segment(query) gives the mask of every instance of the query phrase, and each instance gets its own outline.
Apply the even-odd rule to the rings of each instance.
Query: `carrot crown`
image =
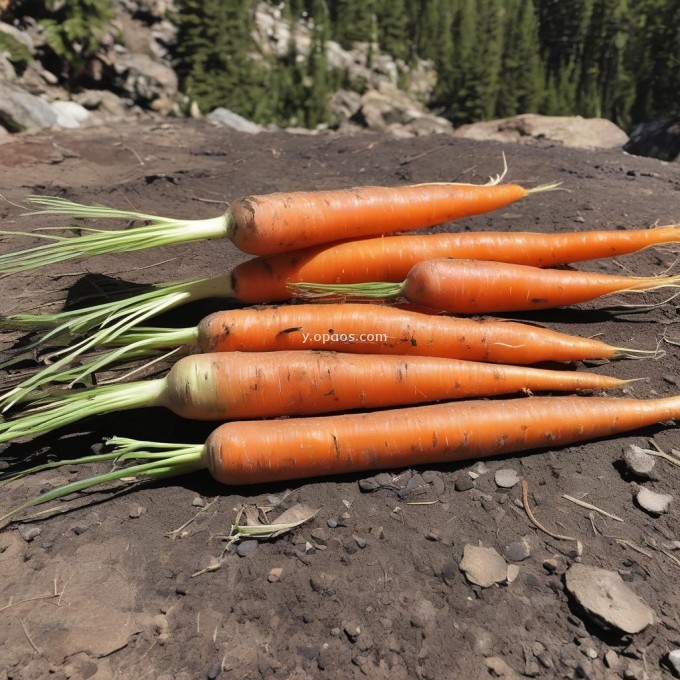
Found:
[[[28,196],[26,201],[41,208],[24,214],[30,216],[48,215],[98,219],[118,219],[130,222],[145,222],[145,226],[116,231],[73,226],[54,229],[45,228],[31,232],[31,236],[53,242],[36,247],[0,255],[0,273],[13,273],[25,271],[67,260],[112,253],[127,252],[191,241],[229,237],[233,228],[227,213],[215,218],[200,220],[177,219],[96,205],[85,205],[58,197]],[[77,237],[58,236],[39,232],[54,231],[64,231],[64,229],[76,229],[85,234]],[[0,234],[26,236],[24,232],[1,231]]]

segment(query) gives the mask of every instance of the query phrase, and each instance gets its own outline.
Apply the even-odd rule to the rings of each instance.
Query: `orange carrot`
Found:
[[[546,361],[578,361],[642,356],[654,353],[614,347],[595,339],[570,335],[531,325],[493,319],[475,319],[430,315],[382,305],[344,303],[319,305],[305,304],[223,311],[208,316],[194,329],[168,329],[168,334],[183,333],[186,339],[192,336],[201,352],[295,350],[306,349],[323,349],[343,352],[437,357],[519,365],[524,365]],[[175,337],[170,341],[172,347],[180,344]]]
[[[554,184],[529,189],[513,184],[501,184],[495,181],[483,186],[452,183],[434,183],[394,187],[361,187],[349,189],[284,193],[246,197],[236,200],[221,217],[199,220],[166,218],[133,211],[85,205],[54,197],[30,197],[26,200],[44,208],[29,214],[63,215],[79,218],[112,218],[145,222],[147,225],[121,231],[96,230],[83,236],[64,238],[41,234],[34,235],[54,242],[33,248],[0,255],[0,274],[27,270],[65,260],[115,252],[126,252],[190,241],[228,238],[244,252],[257,255],[269,255],[331,242],[418,229],[495,210],[508,205],[532,193],[554,189]]]
[[[269,482],[474,459],[540,448],[550,448],[617,434],[680,417],[680,397],[646,400],[614,398],[548,397],[523,399],[482,401],[435,405],[368,413],[268,422],[225,423],[211,434],[205,445],[204,460],[212,475],[221,483],[237,485]]]
[[[50,491],[7,513],[0,521],[19,511],[100,484],[124,478],[164,478],[207,468],[220,483],[240,486],[386,469],[456,462],[537,449],[550,449],[642,428],[668,420],[680,418],[680,397],[644,400],[626,398],[536,397],[440,404],[367,413],[267,421],[232,422],[221,425],[208,438],[204,445],[168,444],[114,438],[109,442],[116,447],[113,452],[76,460],[59,461],[19,473],[16,477],[61,465],[115,460],[121,467],[112,472],[78,481]],[[140,461],[130,466],[125,463]]]
[[[680,276],[664,277],[630,277],[584,272],[543,269],[522,265],[472,260],[439,259],[419,263],[410,270],[406,279],[401,284],[377,283],[338,285],[303,283],[290,285],[291,290],[305,297],[347,296],[374,299],[389,299],[403,297],[415,304],[455,313],[478,314],[549,309],[588,301],[614,293],[645,292],[669,287],[674,288],[680,287]]]
[[[0,443],[27,436],[41,434],[92,415],[140,407],[163,406],[184,417],[200,420],[217,420],[312,414],[361,408],[372,408],[474,396],[485,396],[527,390],[547,390],[564,391],[617,388],[627,384],[625,380],[589,373],[565,372],[486,364],[428,357],[381,356],[292,351],[244,354],[230,353],[192,355],[178,361],[165,378],[122,385],[99,387],[49,396],[16,418],[0,423]]]

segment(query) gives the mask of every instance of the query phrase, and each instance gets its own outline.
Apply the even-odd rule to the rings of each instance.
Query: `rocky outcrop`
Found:
[[[610,121],[598,118],[588,119],[579,116],[569,117],[557,117],[534,114],[524,114],[509,118],[482,122],[462,126],[455,131],[454,135],[471,139],[500,141],[505,142],[533,142],[540,141],[561,144],[568,147],[591,149],[610,149],[621,148],[628,140],[626,133]]]
[[[178,91],[178,80],[168,56],[168,50],[175,37],[175,30],[168,18],[173,4],[166,0],[118,0],[115,7],[117,12],[107,35],[103,36],[101,52],[90,66],[89,85],[99,89],[70,89],[63,84],[59,73],[48,70],[55,66],[46,59],[45,42],[41,25],[30,17],[24,17],[14,25],[0,22],[0,127],[10,133],[47,127],[72,127],[156,116],[178,115],[185,101]]]
[[[350,49],[346,49],[336,42],[327,41],[328,64],[331,69],[344,75],[355,86],[356,90],[341,89],[334,94],[330,102],[331,126],[347,133],[366,128],[399,137],[410,137],[452,131],[452,126],[448,121],[426,111],[425,105],[432,95],[436,82],[436,74],[432,62],[422,61],[413,66],[379,51],[376,45],[357,43]],[[304,58],[308,55],[312,39],[310,27],[304,22],[298,23],[293,30],[283,17],[279,8],[261,2],[255,13],[255,40],[260,52],[280,58],[287,54],[292,40],[297,54]]]

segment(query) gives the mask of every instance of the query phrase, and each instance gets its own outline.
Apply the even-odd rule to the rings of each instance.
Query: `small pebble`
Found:
[[[353,537],[358,547],[362,549],[366,547],[367,543],[366,539],[363,538],[357,535],[353,535]]]
[[[671,503],[674,498],[670,495],[657,493],[645,488],[640,488],[637,492],[635,499],[640,507],[652,515],[659,515],[668,512]]]
[[[41,528],[39,527],[26,524],[22,524],[18,526],[18,531],[22,538],[27,542],[31,541],[38,537],[41,533]]]
[[[455,481],[454,486],[455,490],[461,492],[471,490],[474,486],[474,482],[469,476],[461,475]]]
[[[584,650],[584,652],[588,658],[592,659],[596,659],[598,657],[598,653],[594,648],[590,647],[589,647]]]
[[[558,570],[559,565],[556,559],[545,559],[542,564],[543,568],[549,573],[553,573]]]
[[[620,667],[620,662],[618,654],[614,650],[610,650],[605,653],[604,658],[605,665],[611,670],[615,671]]]
[[[440,539],[440,533],[437,529],[433,529],[426,535],[426,539],[432,541],[439,541]]]
[[[344,632],[351,640],[355,640],[361,633],[361,629],[360,625],[355,622],[348,622],[343,625]]]
[[[222,661],[216,661],[210,668],[207,674],[208,680],[216,680],[220,676],[222,669]]]
[[[512,469],[499,469],[494,476],[495,482],[498,487],[505,488],[512,488],[520,481],[517,472]]]
[[[510,583],[514,582],[517,578],[520,572],[519,566],[515,564],[510,564],[507,568],[507,582]]]
[[[529,546],[525,540],[510,543],[505,549],[504,554],[506,558],[514,562],[518,562],[527,559],[531,554]]]
[[[680,678],[680,649],[674,649],[667,654],[667,660],[671,668],[676,676]]]
[[[311,533],[311,537],[315,543],[323,546],[327,545],[328,539],[328,533],[322,527],[314,528]]]
[[[271,583],[279,582],[281,579],[283,568],[279,567],[275,567],[270,570],[268,577],[268,581]]]
[[[488,466],[481,460],[473,465],[471,469],[478,477],[486,474],[489,470]]]
[[[623,460],[627,471],[636,477],[643,480],[653,480],[658,478],[658,475],[653,471],[656,463],[656,458],[640,447],[635,445],[628,445],[623,450]]]
[[[258,546],[258,541],[254,539],[249,540],[245,540],[239,543],[236,550],[237,554],[241,557],[246,556],[254,551]]]
[[[138,506],[130,510],[129,515],[130,518],[133,519],[141,517],[146,511],[146,508],[142,506]]]
[[[335,528],[339,525],[338,524],[337,520],[331,518],[327,520],[327,526],[330,528]]]
[[[202,508],[206,506],[206,503],[204,499],[200,497],[195,497],[193,500],[191,505],[194,507]]]
[[[179,595],[186,595],[188,591],[187,586],[184,584],[178,584],[175,589],[175,593]]]
[[[71,527],[71,529],[76,535],[80,535],[84,533],[88,530],[89,526],[90,525],[84,524],[76,524]]]

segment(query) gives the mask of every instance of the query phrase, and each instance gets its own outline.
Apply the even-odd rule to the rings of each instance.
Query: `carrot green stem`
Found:
[[[399,283],[375,282],[351,284],[323,284],[300,282],[293,284],[289,284],[288,289],[296,296],[303,298],[352,297],[375,299],[393,299],[402,296],[405,286],[405,282]]]
[[[65,394],[61,393],[52,399],[48,396],[36,402],[16,417],[0,422],[0,443],[8,442],[30,436],[40,435],[91,416],[121,410],[161,405],[165,383],[164,379],[159,379],[122,385],[105,386],[82,390]],[[16,388],[5,396],[5,410],[11,407],[21,396],[21,391]]]
[[[170,444],[163,444],[118,438],[111,438],[108,443],[116,448],[110,453],[53,463],[35,467],[13,476],[10,480],[62,465],[73,465],[93,463],[114,460],[117,466],[112,471],[80,480],[51,490],[17,507],[0,517],[0,523],[23,510],[62,498],[73,493],[121,479],[159,479],[182,475],[206,468],[203,458],[204,445]],[[148,461],[152,461],[126,465],[130,461]]]
[[[233,230],[232,222],[228,212],[217,218],[198,220],[175,219],[95,205],[84,205],[61,198],[42,196],[29,196],[26,200],[42,209],[27,213],[28,216],[55,215],[77,218],[112,219],[147,222],[147,226],[140,226],[118,231],[83,228],[87,235],[72,237],[65,237],[33,233],[33,235],[53,242],[47,244],[6,254],[0,256],[0,273],[14,273],[29,270],[67,260],[120,252],[127,252],[191,241],[230,237]],[[14,235],[18,232],[0,232]],[[72,226],[67,229],[79,229]]]
[[[0,320],[0,327],[18,327],[25,330],[35,328],[39,323],[52,322],[54,327],[26,349],[23,353],[43,346],[59,337],[90,333],[86,337],[72,345],[51,354],[53,363],[23,381],[9,392],[0,395],[0,406],[7,405],[9,398],[14,403],[40,387],[61,380],[55,377],[68,367],[81,355],[91,349],[108,344],[114,344],[119,337],[133,327],[160,313],[194,300],[229,295],[232,289],[229,275],[207,279],[166,285],[129,299],[107,303],[84,309],[58,313],[45,317],[29,315],[20,315]],[[126,351],[121,350],[114,359],[149,349],[155,346],[153,342],[144,343],[141,339]],[[18,356],[1,364],[0,369],[17,362]],[[95,362],[97,371],[111,362]],[[83,376],[96,369],[83,370]],[[173,340],[178,340],[182,334],[178,334]]]

